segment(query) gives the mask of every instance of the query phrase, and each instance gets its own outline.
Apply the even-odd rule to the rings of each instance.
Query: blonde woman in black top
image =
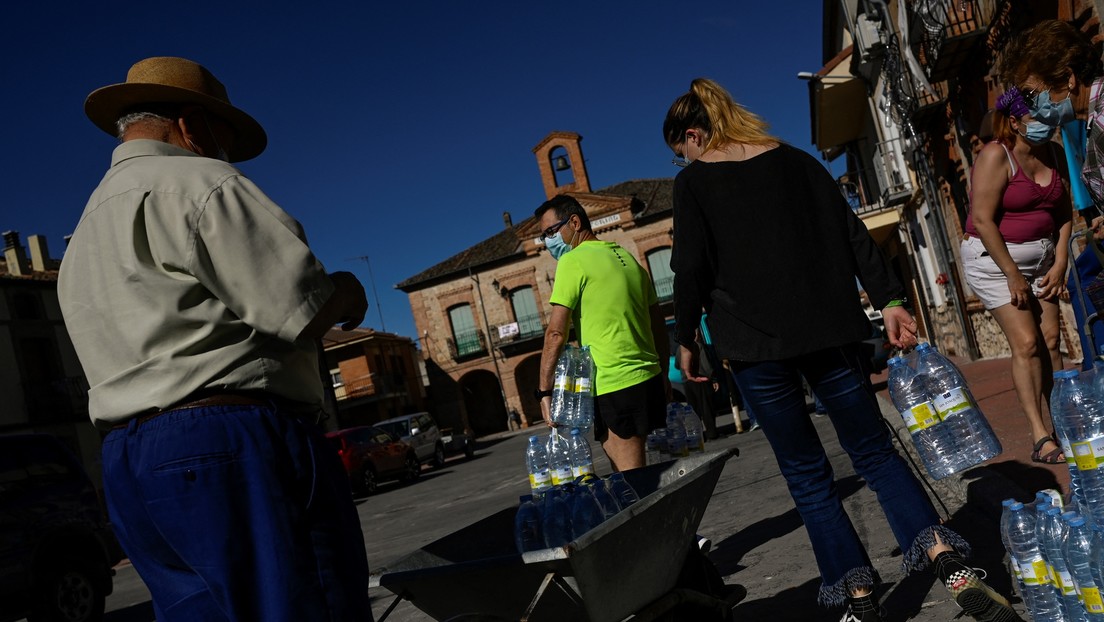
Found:
[[[915,345],[916,322],[904,306],[904,290],[830,175],[814,158],[768,134],[763,120],[740,105],[717,83],[700,77],[672,105],[663,126],[664,140],[685,167],[676,178],[674,192],[674,248],[677,361],[687,379],[699,381],[693,331],[704,308],[718,357],[729,360],[741,393],[755,411],[808,532],[822,579],[818,602],[826,606],[846,605],[845,621],[867,622],[881,620],[875,594],[879,576],[840,501],[831,466],[805,407],[802,376],[825,405],[838,436],[855,469],[875,493],[903,553],[907,572],[932,566],[966,612],[980,620],[1019,620],[1003,598],[989,589],[963,561],[970,547],[959,535],[944,526],[920,484],[892,445],[869,383],[858,362],[857,343],[870,334],[855,283],[856,276],[876,307],[881,307],[889,340],[901,349]]]

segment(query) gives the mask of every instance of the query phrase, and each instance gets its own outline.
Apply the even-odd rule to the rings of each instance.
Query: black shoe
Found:
[[[974,570],[957,560],[940,560],[949,572],[944,583],[957,603],[965,613],[980,622],[1023,622],[1022,618],[1014,612],[1007,600],[982,581]]]
[[[849,601],[840,622],[882,622],[883,618],[881,614],[883,610],[879,607],[867,608],[858,607],[853,601]]]

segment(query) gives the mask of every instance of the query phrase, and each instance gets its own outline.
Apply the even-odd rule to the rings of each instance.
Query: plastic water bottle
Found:
[[[1061,422],[1060,427],[1067,437],[1070,449],[1067,455],[1067,464],[1072,458],[1080,485],[1076,495],[1087,505],[1093,524],[1104,524],[1104,406],[1095,397],[1088,385],[1085,384],[1074,369],[1074,375],[1059,371],[1055,378],[1057,404],[1052,404],[1052,412]]]
[[[1091,529],[1086,523],[1084,517],[1077,517],[1069,521],[1069,530],[1064,543],[1063,550],[1072,576],[1085,611],[1089,620],[1099,620],[1104,619],[1104,603],[1101,599],[1100,589],[1093,579],[1090,566],[1092,534]]]
[[[610,518],[620,511],[621,507],[617,501],[606,486],[604,480],[595,476],[583,478],[582,483],[589,488],[591,493],[603,512],[603,520]]]
[[[685,429],[683,425],[681,413],[681,406],[676,403],[667,404],[667,412],[666,421],[667,431],[666,435],[667,445],[667,450],[670,457],[675,459],[685,457],[688,455]]]
[[[570,496],[572,530],[576,537],[581,536],[600,524],[604,519],[603,511],[596,500],[590,487],[583,485],[579,485],[575,486]]]
[[[1093,526],[1092,530],[1093,534],[1089,566],[1094,582],[1099,588],[1104,585],[1104,527],[1097,526]]]
[[[888,383],[891,400],[903,418],[912,438],[917,451],[926,469],[933,478],[938,480],[959,470],[962,460],[958,454],[956,445],[941,421],[927,389],[926,378],[912,370],[901,357],[894,357],[888,360],[889,372]]]
[[[664,454],[665,444],[665,430],[657,429],[648,434],[645,443],[645,453],[646,465],[656,464],[665,460]]]
[[[574,384],[574,406],[573,411],[574,425],[580,428],[585,434],[589,434],[593,425],[594,402],[593,393],[593,378],[594,372],[592,359],[590,353],[589,346],[583,346],[578,352],[574,360],[573,378]]]
[[[570,482],[574,479],[571,459],[568,449],[568,441],[554,428],[549,436],[546,447],[552,486],[559,486]]]
[[[527,469],[533,497],[539,499],[552,485],[551,475],[549,469],[547,452],[544,445],[537,436],[530,436],[526,454]]]
[[[610,475],[607,483],[607,487],[622,509],[627,508],[640,500],[639,496],[635,490],[625,479],[623,473],[619,472],[615,472]]]
[[[683,403],[681,406],[681,415],[686,437],[686,444],[688,453],[700,453],[704,452],[704,439],[702,422],[700,418],[689,404]]]
[[[572,474],[573,478],[577,478],[594,473],[593,457],[590,445],[580,428],[572,428],[570,436],[568,440],[568,452],[572,469]]]
[[[1055,435],[1063,450],[1070,475],[1070,486],[1071,498],[1081,496],[1081,486],[1080,475],[1070,443],[1070,439],[1061,410],[1063,401],[1069,399],[1068,394],[1075,384],[1079,373],[1074,369],[1061,370],[1053,374],[1054,381],[1049,402]],[[1094,394],[1099,398],[1102,394],[1099,389],[1094,387]]]
[[[1011,514],[1010,507],[1017,502],[1015,499],[1009,498],[1002,501],[1002,513],[1000,518],[999,527],[1000,539],[1005,549],[1009,554],[1009,559],[1013,577],[1016,582],[1018,594],[1020,594],[1029,610],[1031,606],[1029,599],[1029,595],[1025,589],[1023,578],[1018,559],[1014,553],[1009,537],[1011,520]]]
[[[1009,506],[1008,541],[1012,548],[1010,553],[1016,556],[1021,570],[1025,600],[1028,604],[1034,622],[1061,622],[1062,618],[1057,596],[1051,585],[1047,567],[1035,537],[1035,516],[1024,509],[1024,503],[1016,502]]]
[[[574,383],[572,374],[574,365],[574,346],[566,345],[557,362],[555,370],[552,399],[550,410],[550,416],[554,424],[558,426],[570,426],[573,418],[574,396]]]
[[[550,548],[564,546],[573,539],[573,531],[571,523],[571,512],[564,490],[554,487],[545,494],[541,507],[542,529],[546,549]]]
[[[939,352],[936,348],[925,342],[918,345],[916,349],[918,353],[915,370],[917,375],[926,377],[927,388],[942,424],[947,427],[945,431],[955,442],[962,460],[958,468],[962,469],[990,459],[1001,453],[1002,449],[1000,443],[973,397],[961,373],[953,363]]]
[[[1086,618],[1062,548],[1067,529],[1065,523],[1060,519],[1061,509],[1050,505],[1044,510],[1042,520],[1036,522],[1036,532],[1037,538],[1050,567],[1050,574],[1055,591],[1059,596],[1059,602],[1063,614],[1068,622],[1085,622]]]
[[[522,495],[520,499],[518,511],[515,518],[515,541],[519,553],[546,548],[541,527],[541,520],[540,509],[532,495]]]

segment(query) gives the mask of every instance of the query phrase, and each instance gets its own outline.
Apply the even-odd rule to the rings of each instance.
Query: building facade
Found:
[[[508,429],[508,411],[516,409],[525,425],[541,421],[540,405],[532,394],[537,385],[543,338],[549,315],[556,264],[539,240],[538,222],[530,216],[515,225],[509,213],[503,213],[502,231],[396,285],[409,297],[432,394],[433,412],[441,426],[466,428],[480,434]],[[581,136],[570,132],[552,132],[533,149],[547,198],[568,192],[583,205],[599,238],[623,245],[649,273],[669,316],[673,277],[669,267],[672,235],[672,178],[629,181],[599,190],[591,190],[581,148]],[[528,215],[538,206],[522,207]]]
[[[1064,19],[1099,42],[1099,0],[1012,1],[1002,0],[824,0],[823,69],[798,76],[809,80],[813,141],[827,160],[843,159],[846,172],[838,178],[841,190],[873,229],[879,231],[909,289],[923,334],[945,352],[973,358],[1010,355],[1007,343],[998,325],[965,283],[959,249],[969,205],[970,171],[976,153],[991,135],[983,120],[1007,85],[1000,84],[996,74],[1001,50],[1013,35],[1045,19]],[[1063,345],[1072,360],[1082,357],[1069,305],[1063,304]],[[1082,219],[1075,217],[1075,230],[1085,227]]]
[[[4,407],[0,409],[0,433],[44,433],[56,436],[78,456],[94,481],[99,487],[101,434],[91,424],[88,412],[87,381],[65,328],[57,295],[57,270],[60,263],[50,257],[45,238],[33,234],[28,240],[30,255],[24,248],[18,232],[4,232],[4,256],[0,266],[0,393],[4,397]]]
[[[392,417],[426,410],[427,393],[424,370],[414,342],[408,338],[367,328],[358,328],[351,331],[330,329],[323,340],[324,355],[336,407],[336,417],[326,421],[326,428],[332,430],[374,423]]]

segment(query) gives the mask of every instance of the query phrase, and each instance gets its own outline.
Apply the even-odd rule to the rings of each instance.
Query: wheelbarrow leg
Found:
[[[565,583],[561,577],[555,572],[549,572],[545,577],[524,614],[520,619],[520,622],[527,622],[547,590],[554,585],[558,588],[579,607],[583,608],[583,603],[581,599],[571,587]]]
[[[392,602],[378,619],[377,622],[384,622],[399,603],[404,598],[401,594],[396,596]]]

